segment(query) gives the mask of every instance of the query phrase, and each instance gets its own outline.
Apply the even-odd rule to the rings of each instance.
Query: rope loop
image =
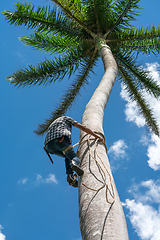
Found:
[[[85,187],[93,191],[99,192],[102,188],[106,187],[106,199],[107,203],[112,204],[115,202],[115,195],[113,186],[112,181],[111,175],[104,163],[102,159],[99,155],[97,151],[97,147],[99,139],[97,138],[90,138],[90,135],[88,134],[85,134],[78,143],[73,146],[74,148],[77,145],[79,145],[77,150],[77,154],[79,154],[79,150],[83,143],[88,142],[89,152],[90,156],[95,160],[99,168],[100,168],[104,175],[104,181],[102,185],[102,186],[97,189],[92,188],[88,186],[83,183],[81,184]],[[98,157],[104,168],[104,170],[97,159],[93,155],[91,151],[90,141],[93,140],[95,141],[94,146],[95,144],[95,152],[97,157]],[[105,143],[105,137],[102,132],[94,132],[97,134],[101,136],[104,140],[103,142],[101,142],[105,147],[106,153],[107,155],[107,147]],[[111,195],[111,191],[110,191],[107,183],[106,182],[106,176],[105,169],[107,173],[108,174],[112,191],[112,193]],[[108,196],[108,190],[113,199],[112,201],[109,201]],[[85,141],[84,138],[88,135],[88,137]]]

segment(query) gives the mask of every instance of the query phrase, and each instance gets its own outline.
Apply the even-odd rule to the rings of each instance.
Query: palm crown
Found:
[[[37,9],[30,3],[16,3],[14,12],[7,11],[3,12],[6,20],[15,25],[24,25],[29,29],[34,29],[34,33],[29,36],[23,36],[19,39],[34,49],[43,50],[51,54],[58,53],[59,57],[54,56],[54,60],[45,60],[36,66],[30,65],[27,68],[18,70],[8,77],[9,82],[19,87],[31,85],[46,85],[56,81],[61,81],[67,75],[69,79],[71,75],[78,72],[74,80],[62,98],[61,103],[44,123],[39,125],[39,129],[35,132],[42,135],[47,129],[51,122],[58,117],[65,114],[72,104],[79,93],[82,86],[88,83],[89,74],[92,72],[100,56],[99,52],[100,48],[99,43],[102,39],[110,47],[119,69],[119,78],[125,85],[131,99],[136,101],[140,111],[144,115],[147,125],[155,134],[159,135],[158,127],[148,104],[142,95],[140,90],[144,89],[150,94],[158,98],[160,94],[160,87],[140,65],[137,60],[138,53],[147,54],[153,53],[156,54],[160,52],[160,27],[151,26],[135,28],[129,23],[137,18],[139,8],[138,3],[141,0],[120,0],[116,1],[110,0],[52,0],[55,4],[52,8],[48,7],[38,7]]]

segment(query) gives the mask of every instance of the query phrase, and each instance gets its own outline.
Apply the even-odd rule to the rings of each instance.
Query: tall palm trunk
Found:
[[[81,166],[84,170],[84,174],[80,180],[79,193],[79,207],[80,225],[82,237],[83,240],[128,240],[128,234],[124,214],[111,171],[105,147],[103,144],[98,142],[97,151],[100,157],[96,156],[99,164],[91,157],[88,148],[88,142],[86,142],[81,145],[79,154],[81,161]],[[103,124],[104,110],[116,78],[118,69],[114,58],[111,51],[107,45],[102,45],[100,52],[104,66],[105,73],[102,79],[85,109],[82,119],[82,124],[97,132],[103,133]],[[91,148],[91,152],[95,157],[94,144],[95,143],[92,139]],[[108,190],[103,184],[105,176],[106,178],[106,183],[108,186]],[[102,165],[100,159],[101,158],[107,169],[107,171]],[[81,132],[81,138],[85,135]],[[107,193],[108,202],[106,198],[106,193]],[[93,189],[97,190],[99,191],[93,191]],[[87,135],[86,137],[83,139],[87,139]]]

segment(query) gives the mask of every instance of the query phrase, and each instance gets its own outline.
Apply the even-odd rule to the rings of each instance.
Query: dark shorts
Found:
[[[62,137],[58,138],[55,139],[46,144],[46,146],[45,146],[47,150],[50,154],[54,154],[58,156],[63,157],[65,158],[66,170],[66,172],[67,174],[72,173],[71,166],[71,160],[74,160],[79,166],[80,161],[78,157],[73,148],[74,147],[69,148],[69,149],[64,155],[63,151],[69,146],[72,145],[72,141],[71,140],[68,136],[64,136],[64,138],[62,142]]]
[[[59,156],[61,157],[65,157],[65,154],[64,156],[63,152],[68,146],[72,145],[72,141],[71,140],[68,136],[64,136],[63,142],[62,140],[61,142],[62,138],[63,137],[57,138],[55,139],[46,144],[46,146],[45,146],[47,150],[50,154],[54,154]]]

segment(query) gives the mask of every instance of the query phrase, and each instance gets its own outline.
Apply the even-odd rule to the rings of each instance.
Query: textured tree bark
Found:
[[[79,156],[81,160],[81,166],[84,171],[84,175],[79,180],[79,209],[80,225],[82,237],[83,240],[129,240],[128,235],[127,228],[122,206],[118,194],[111,171],[105,147],[102,143],[98,142],[97,151],[100,158],[96,156],[99,163],[98,165],[90,155],[87,141],[80,146]],[[102,79],[85,109],[82,119],[82,124],[90,128],[95,131],[103,133],[103,124],[104,110],[113,86],[116,79],[118,68],[111,51],[107,45],[103,45],[100,51],[105,70],[105,73]],[[94,139],[91,142],[91,152],[95,157]],[[109,186],[107,191],[106,185],[102,188],[104,181],[106,176],[106,184]],[[107,173],[100,159],[102,159],[108,171]],[[87,186],[99,191],[93,191],[86,187]],[[84,137],[85,133],[81,131],[81,138]],[[106,199],[106,191],[108,198],[108,202]],[[84,139],[87,139],[87,135]],[[113,201],[115,196],[115,201]]]

